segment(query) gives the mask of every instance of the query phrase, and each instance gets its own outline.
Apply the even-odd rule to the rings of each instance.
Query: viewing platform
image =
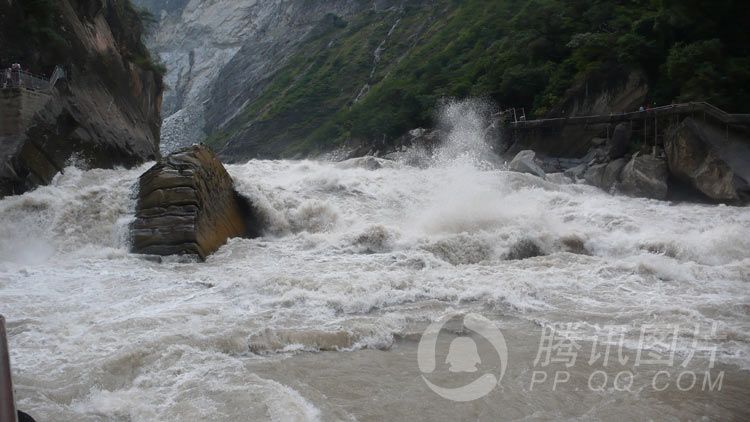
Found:
[[[0,70],[0,138],[17,136],[24,132],[35,113],[42,109],[47,102],[51,99],[51,95],[56,82],[65,76],[65,72],[58,66],[49,79],[22,70],[15,66],[11,68]]]

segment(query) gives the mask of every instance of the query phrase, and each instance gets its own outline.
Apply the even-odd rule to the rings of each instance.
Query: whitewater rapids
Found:
[[[623,326],[634,336],[642,323],[717,326],[724,339],[715,343],[718,361],[746,380],[750,362],[750,215],[749,208],[672,203],[610,195],[592,187],[570,183],[555,183],[503,170],[498,160],[485,160],[489,153],[470,119],[454,126],[445,145],[425,167],[408,166],[409,160],[362,159],[341,163],[318,161],[255,161],[227,167],[241,193],[252,199],[267,224],[266,235],[254,240],[234,239],[203,263],[183,262],[175,258],[159,264],[128,253],[127,227],[133,218],[135,182],[148,165],[132,170],[82,170],[70,166],[48,186],[0,201],[0,311],[7,319],[19,407],[43,420],[372,420],[388,414],[395,420],[408,418],[396,404],[410,399],[397,393],[420,388],[419,397],[435,409],[452,407],[425,389],[419,377],[403,381],[391,368],[419,371],[415,362],[398,353],[427,324],[449,311],[477,312],[498,321],[513,337],[545,323],[581,323],[576,330],[583,337],[595,334],[595,324]],[[646,418],[698,416],[666,400],[656,402],[638,397],[588,405],[578,394],[559,392],[547,401],[515,405],[518,418],[605,417],[607,407],[624,411],[630,407]],[[534,243],[544,255],[521,260],[506,259],[524,242]],[[498,415],[474,409],[472,419],[503,419]],[[584,403],[582,409],[564,403],[569,400]],[[359,383],[379,387],[357,391]]]

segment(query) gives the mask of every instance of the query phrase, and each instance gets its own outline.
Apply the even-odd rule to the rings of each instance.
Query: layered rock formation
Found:
[[[57,64],[65,69],[68,77],[58,82],[57,87],[44,95],[49,97],[17,132],[4,134],[0,143],[0,196],[21,193],[38,185],[47,183],[70,162],[86,167],[133,166],[159,157],[160,116],[162,85],[161,76],[140,39],[143,27],[139,15],[127,1],[105,0],[64,0],[33,2],[11,0],[0,2],[0,48],[6,60],[16,61],[35,73],[48,75]]]
[[[132,250],[137,253],[162,256],[175,255],[189,255],[204,259],[233,237],[257,237],[259,227],[250,203],[234,190],[232,179],[214,153],[208,148],[201,146],[192,146],[165,157],[140,177],[136,219],[131,226]]]

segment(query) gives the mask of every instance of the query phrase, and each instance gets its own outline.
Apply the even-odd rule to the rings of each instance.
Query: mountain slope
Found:
[[[169,151],[181,146],[201,141],[218,126],[241,110],[246,102],[254,100],[262,91],[272,76],[300,49],[300,45],[328,12],[342,16],[350,16],[370,7],[373,2],[361,0],[319,0],[315,1],[257,0],[135,0],[136,4],[149,9],[160,20],[149,40],[150,49],[159,55],[169,70],[165,80],[170,89],[165,93],[164,104],[165,119],[162,134],[162,150]]]
[[[483,96],[504,107],[524,107],[532,116],[561,115],[620,107],[636,107],[645,101],[662,104],[674,101],[707,100],[732,112],[747,111],[750,103],[750,54],[742,28],[750,16],[747,2],[723,0],[709,4],[697,1],[651,0],[436,0],[369,3],[349,1],[344,6],[323,2],[301,21],[298,10],[311,2],[299,1],[266,4],[269,16],[289,16],[289,21],[306,22],[305,30],[288,37],[273,31],[278,20],[270,19],[265,30],[253,32],[254,42],[240,41],[241,46],[203,91],[201,131],[228,161],[257,157],[297,156],[319,153],[347,143],[388,143],[413,127],[431,125],[435,108],[443,97]],[[614,86],[635,85],[634,93],[627,102],[594,107]],[[279,45],[291,45],[280,55],[273,55]],[[256,66],[257,58],[275,57]]]

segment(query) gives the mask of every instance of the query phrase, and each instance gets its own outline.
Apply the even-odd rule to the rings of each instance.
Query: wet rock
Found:
[[[607,153],[609,158],[613,160],[624,156],[628,151],[632,134],[632,129],[630,123],[621,123],[616,126],[612,136],[607,143]]]
[[[668,191],[668,171],[666,161],[662,159],[649,155],[640,157],[637,153],[624,168],[621,177],[622,181],[621,186],[621,190],[629,195],[657,199],[666,199]]]
[[[584,175],[585,183],[598,187],[603,190],[609,191],[618,186],[623,168],[625,167],[628,161],[624,157],[610,162],[593,165],[589,167]]]
[[[546,255],[538,245],[533,241],[529,239],[522,239],[511,246],[505,257],[506,260],[521,260]]]
[[[584,179],[587,184],[598,187],[601,187],[604,174],[606,170],[607,164],[603,163],[590,166],[586,171],[584,175]]]
[[[571,168],[564,171],[564,175],[576,181],[584,178],[584,175],[589,166],[585,163],[583,163]]]
[[[131,226],[132,252],[151,255],[193,255],[202,260],[215,251],[231,237],[253,237],[259,235],[259,225],[251,204],[234,190],[232,179],[214,153],[208,148],[201,146],[193,146],[181,150],[161,160],[140,177],[136,219]]]
[[[432,253],[437,257],[453,265],[463,265],[476,264],[491,258],[494,250],[493,246],[486,241],[474,238],[465,234],[453,238],[445,239],[422,247]]]
[[[569,184],[574,182],[575,181],[571,178],[562,173],[550,173],[552,174],[547,174],[546,179],[547,181],[558,184],[562,185],[563,184]]]
[[[590,255],[590,253],[586,247],[584,240],[577,236],[571,234],[571,236],[562,237],[561,241],[566,251],[574,254],[583,255]]]
[[[619,183],[622,171],[628,162],[628,160],[624,158],[620,158],[613,161],[607,164],[603,173],[600,187],[605,190],[609,190],[616,187]]]
[[[390,250],[393,235],[383,226],[377,225],[369,228],[363,233],[358,236],[354,239],[354,244],[361,253],[381,253]]]
[[[546,177],[545,173],[539,165],[535,161],[535,152],[530,150],[525,150],[518,153],[508,166],[509,170],[521,173],[526,173],[535,175],[541,178],[545,178]]]
[[[669,169],[673,176],[715,201],[740,201],[750,199],[750,146],[736,138],[732,133],[717,129],[688,117],[666,136],[665,147]]]

